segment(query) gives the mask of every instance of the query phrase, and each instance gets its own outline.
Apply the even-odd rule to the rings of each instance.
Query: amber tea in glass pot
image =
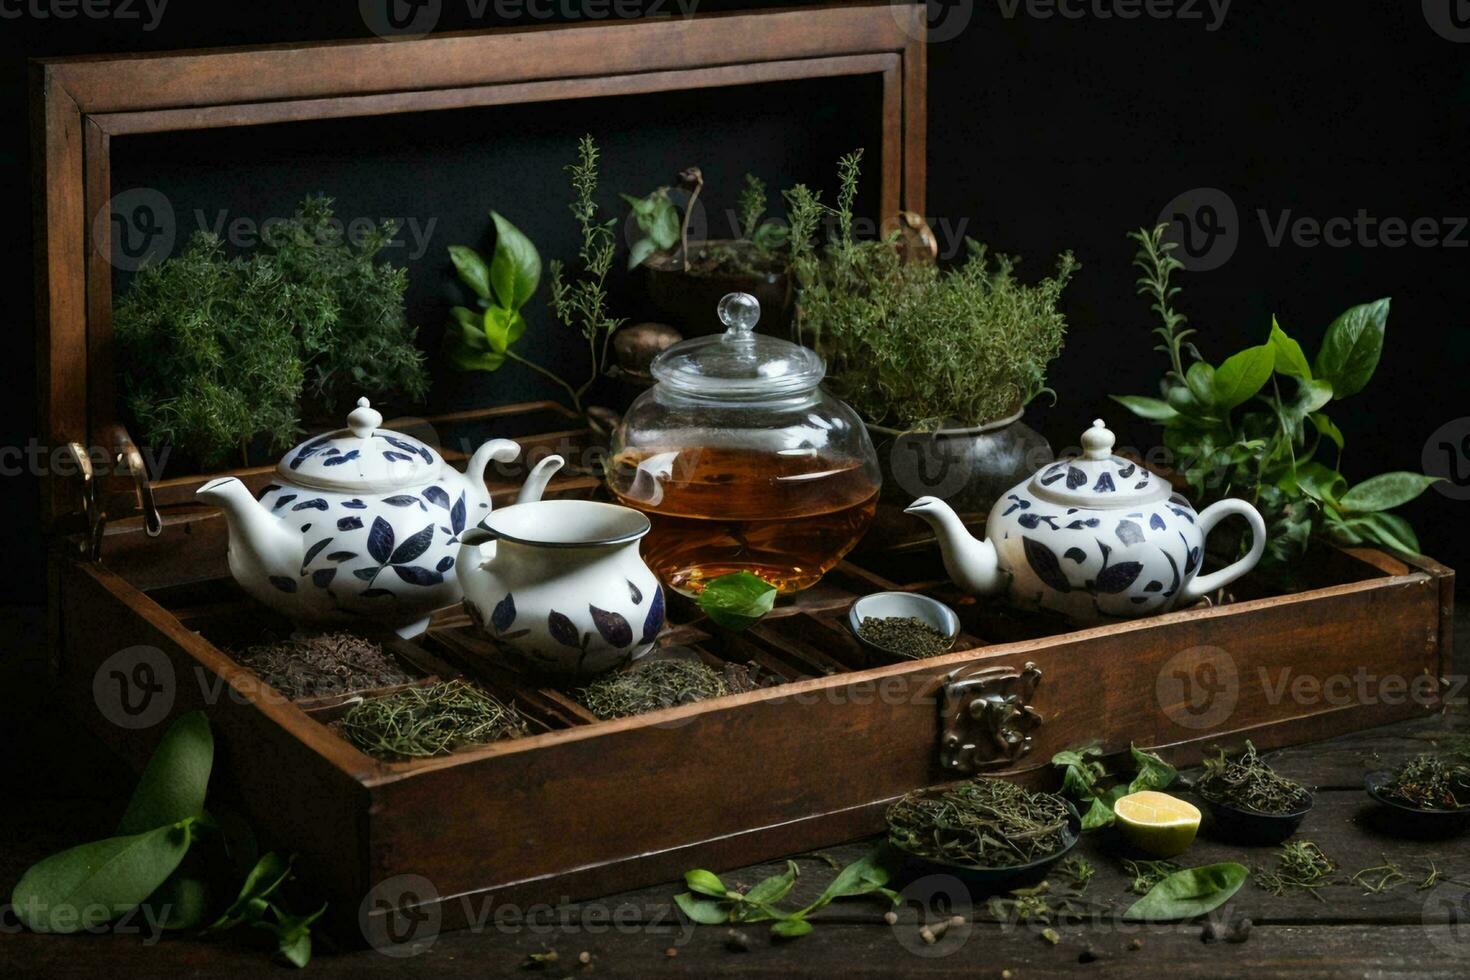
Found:
[[[618,500],[647,514],[653,526],[644,543],[643,558],[666,585],[685,594],[697,594],[711,578],[746,570],[790,593],[812,586],[860,540],[875,514],[880,478],[876,455],[863,423],[849,407],[820,389],[826,366],[815,352],[791,342],[754,333],[760,307],[752,296],[737,293],[724,297],[718,310],[727,332],[682,342],[656,358],[651,369],[658,383],[635,401],[613,436],[607,480]]]

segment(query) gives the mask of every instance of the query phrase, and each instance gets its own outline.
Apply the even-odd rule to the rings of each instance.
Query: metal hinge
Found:
[[[1004,768],[1017,762],[1032,749],[1032,733],[1042,724],[1042,717],[1031,704],[1042,675],[1041,669],[1028,661],[1020,671],[1008,666],[970,666],[957,669],[946,676],[941,705],[940,763],[946,771],[969,775],[987,769]]]

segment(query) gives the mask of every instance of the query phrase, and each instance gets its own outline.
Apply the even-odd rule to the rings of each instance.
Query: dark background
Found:
[[[1044,7],[981,1],[930,4],[937,41],[930,45],[928,213],[946,251],[965,233],[1023,257],[1022,275],[1039,277],[1067,247],[1084,263],[1063,304],[1071,323],[1066,350],[1049,373],[1059,403],[1033,405],[1030,419],[1061,449],[1096,415],[1106,414],[1135,447],[1154,444],[1150,427],[1126,422],[1108,393],[1150,393],[1165,361],[1151,350],[1153,318],[1134,291],[1128,230],[1155,222],[1181,194],[1185,211],[1206,200],[1199,189],[1219,188],[1236,207],[1211,255],[1231,255],[1219,268],[1185,276],[1182,302],[1211,361],[1265,339],[1272,313],[1312,353],[1333,317],[1349,306],[1388,295],[1394,300],[1384,358],[1368,391],[1330,408],[1349,441],[1343,468],[1352,481],[1386,470],[1422,468],[1427,447],[1443,473],[1454,463],[1470,473],[1470,426],[1461,377],[1470,361],[1465,322],[1470,231],[1458,226],[1470,210],[1465,102],[1470,101],[1470,45],[1445,38],[1430,25],[1445,12],[1400,0],[1334,5],[1235,0],[1221,24],[1203,1],[1197,18],[1105,17],[1075,0],[1081,18],[1036,16]],[[490,207],[504,211],[550,256],[570,256],[576,243],[562,168],[583,131],[596,135],[605,155],[600,199],[610,214],[625,215],[615,192],[644,193],[692,162],[706,171],[712,231],[723,231],[741,173],[753,170],[776,189],[800,181],[831,189],[834,158],[857,145],[870,147],[864,212],[871,215],[877,170],[876,85],[846,80],[118,140],[113,189],[155,188],[174,205],[181,248],[199,213],[260,220],[287,215],[304,193],[320,190],[336,198],[340,217],[411,218],[434,232],[425,255],[408,262],[412,241],[387,256],[410,269],[410,312],[435,358],[447,306],[462,301],[444,253],[449,244],[487,245]],[[370,36],[355,0],[170,1],[153,30],[140,0],[134,17],[57,17],[49,0],[0,0],[1,185],[10,192],[11,249],[0,271],[6,325],[0,445],[23,445],[36,434],[26,58]],[[1339,246],[1271,243],[1261,220],[1353,218],[1360,210],[1375,218],[1435,219],[1438,245],[1389,248],[1375,239]],[[26,475],[1,479],[10,560],[0,564],[9,603],[44,602],[36,480]],[[1463,565],[1470,539],[1464,528],[1466,486],[1430,491],[1405,510],[1432,556]],[[553,395],[532,375],[509,366],[495,376],[468,378],[436,370],[436,403],[447,408]],[[571,361],[582,353],[537,305],[524,351],[537,359]],[[498,26],[502,20],[472,17],[466,0],[445,0],[439,30]],[[796,5],[704,1],[698,10]],[[638,313],[623,278],[618,281],[619,313]]]

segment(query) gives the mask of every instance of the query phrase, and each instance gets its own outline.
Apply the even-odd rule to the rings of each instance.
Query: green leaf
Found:
[[[1369,479],[1353,487],[1342,495],[1338,502],[1342,510],[1361,513],[1390,510],[1415,499],[1426,489],[1442,478],[1421,474],[1401,471],[1383,474]]]
[[[685,882],[694,892],[719,898],[725,898],[730,891],[717,875],[703,869],[694,869],[685,873]]]
[[[188,930],[200,927],[208,915],[211,895],[209,885],[203,878],[190,874],[185,874],[181,867],[142,904],[155,910],[154,916],[165,930]]]
[[[716,624],[726,629],[738,631],[748,628],[772,610],[777,596],[776,587],[748,572],[740,572],[717,577],[709,582],[699,598],[699,607]]]
[[[1154,754],[1138,748],[1136,745],[1130,745],[1130,753],[1137,769],[1136,775],[1128,786],[1127,792],[1132,793],[1144,790],[1160,790],[1172,784],[1177,776],[1177,770]]]
[[[1350,396],[1362,390],[1371,378],[1380,360],[1391,301],[1386,298],[1370,304],[1353,307],[1337,318],[1328,329],[1314,366],[1316,376],[1331,382],[1337,399]]]
[[[776,921],[770,926],[770,931],[778,937],[790,939],[798,938],[813,932],[813,926],[803,918],[788,918]]]
[[[656,203],[653,213],[653,219],[647,231],[659,250],[666,251],[672,250],[679,242],[681,233],[680,220],[677,208],[665,195]]]
[[[116,837],[78,846],[48,857],[27,870],[13,890],[11,902],[18,920],[35,932],[68,933],[103,924],[133,909],[161,887],[181,864],[191,842],[190,820],[175,826],[164,826],[136,835]]]
[[[901,853],[886,842],[877,846],[863,857],[844,868],[827,887],[817,901],[807,911],[823,907],[834,899],[862,895],[880,890],[891,881],[901,862]]]
[[[746,902],[758,904],[772,904],[780,901],[792,890],[800,872],[795,862],[788,860],[787,870],[783,873],[769,877],[752,887],[745,897]]]
[[[251,923],[256,927],[270,931],[277,937],[279,954],[296,968],[304,968],[310,961],[312,950],[310,927],[327,909],[324,903],[317,911],[304,916],[291,915],[275,905],[270,906],[278,921],[261,920]]]
[[[202,815],[213,759],[213,738],[208,721],[202,712],[194,711],[181,716],[170,725],[142,774],[116,832],[117,836],[132,836]]]
[[[501,355],[522,336],[526,329],[526,322],[520,313],[500,307],[490,307],[485,312],[482,319],[482,332],[490,351]]]
[[[1244,350],[1226,359],[1214,373],[1212,388],[1214,403],[1218,408],[1229,409],[1242,404],[1256,395],[1270,378],[1275,366],[1275,349],[1270,345],[1261,345]],[[1192,381],[1191,390],[1195,389]]]
[[[490,268],[490,283],[499,304],[511,311],[519,311],[537,290],[542,272],[542,260],[533,243],[508,220],[493,210],[491,215],[496,227],[496,244]]]
[[[1291,406],[1293,417],[1300,419],[1312,414],[1332,400],[1333,390],[1329,382],[1319,379],[1300,382],[1295,402]]]
[[[1343,434],[1327,415],[1319,412],[1314,412],[1309,417],[1319,433],[1335,444],[1338,450],[1342,450],[1346,444]]]
[[[1313,377],[1310,365],[1299,343],[1284,332],[1274,317],[1269,342],[1274,352],[1274,369],[1277,373],[1310,381]]]
[[[212,932],[232,928],[244,921],[257,918],[263,913],[267,899],[289,878],[294,858],[282,858],[277,852],[269,852],[260,859],[247,875],[237,898],[225,912],[208,927]]]
[[[675,896],[675,904],[693,922],[705,925],[720,925],[730,921],[730,912],[728,903],[719,902],[706,898],[701,898],[686,892]]]
[[[450,256],[461,280],[479,297],[487,300],[492,298],[489,269],[479,254],[468,246],[449,246]]]
[[[450,360],[459,369],[469,371],[483,371],[492,372],[497,370],[506,362],[506,354],[490,351],[474,351],[460,341],[452,346],[450,352]]]
[[[643,263],[656,249],[656,245],[651,238],[641,238],[634,242],[630,247],[628,263],[628,269],[634,269]]]
[[[1197,361],[1187,369],[1185,380],[1189,392],[1200,405],[1208,407],[1214,405],[1215,391],[1214,376],[1216,371],[1212,366],[1203,361]],[[1175,402],[1171,391],[1170,404],[1174,406]]]
[[[1371,543],[1410,554],[1421,554],[1421,549],[1417,537],[1409,523],[1400,516],[1384,512],[1376,512],[1350,518],[1343,523],[1360,532],[1357,536],[1360,540],[1346,542],[1351,544]]]
[[[1113,810],[1103,798],[1093,797],[1090,805],[1086,812],[1082,814],[1082,830],[1086,831],[1100,829],[1112,825],[1115,820],[1115,815]]]
[[[1298,465],[1295,477],[1295,484],[1303,492],[1314,499],[1330,503],[1335,503],[1347,487],[1346,479],[1338,472],[1314,460]]]
[[[1244,883],[1249,873],[1245,866],[1231,861],[1178,871],[1159,881],[1146,895],[1131,906],[1124,915],[1125,920],[1156,922],[1184,920],[1208,913],[1227,902]]]
[[[1112,399],[1127,408],[1136,415],[1142,418],[1154,421],[1165,421],[1178,417],[1179,412],[1167,403],[1159,399],[1140,396],[1121,396],[1113,395]]]

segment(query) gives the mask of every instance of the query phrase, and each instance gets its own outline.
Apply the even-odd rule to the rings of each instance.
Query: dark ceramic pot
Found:
[[[993,505],[1005,492],[1056,459],[1047,440],[1022,422],[1023,410],[1006,418],[974,428],[936,430],[932,432],[904,432],[871,424],[867,426],[880,460],[883,482],[875,521],[860,547],[866,551],[924,548],[935,540],[928,524],[902,511],[917,498],[930,495],[946,501],[970,527],[983,528]]]
[[[651,256],[642,266],[649,298],[661,320],[675,327],[686,337],[722,333],[726,328],[717,313],[719,301],[730,292],[743,292],[755,296],[761,306],[762,314],[756,329],[762,333],[784,337],[789,333],[792,308],[792,291],[789,277],[783,272],[754,273],[685,272],[676,256]],[[706,247],[738,244],[727,241],[691,242],[690,249],[696,259]]]

